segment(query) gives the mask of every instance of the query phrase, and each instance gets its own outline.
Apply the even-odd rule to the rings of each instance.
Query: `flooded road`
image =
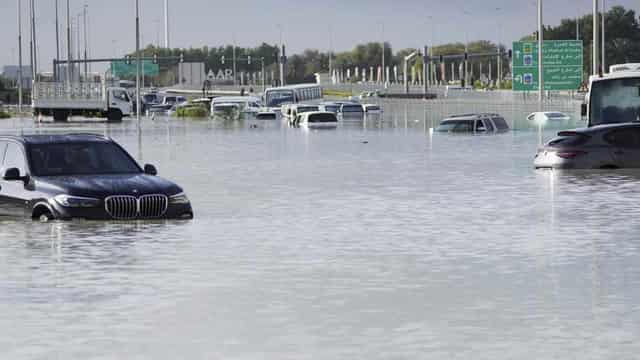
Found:
[[[126,358],[131,359],[516,359],[567,358],[596,359],[631,358],[640,352],[640,241],[639,172],[567,172],[534,171],[532,162],[539,137],[531,130],[492,136],[430,135],[424,120],[409,118],[402,122],[388,113],[389,121],[351,121],[334,130],[312,131],[290,128],[279,121],[248,121],[232,123],[157,119],[144,121],[141,140],[132,121],[109,126],[103,124],[37,125],[10,120],[0,123],[2,133],[66,131],[97,132],[111,136],[135,156],[156,165],[161,175],[183,186],[192,200],[196,217],[194,221],[124,223],[0,221],[0,359]]]

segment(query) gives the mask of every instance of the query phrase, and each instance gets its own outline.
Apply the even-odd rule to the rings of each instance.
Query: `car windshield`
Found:
[[[29,146],[29,156],[31,171],[34,176],[60,176],[106,174],[128,174],[141,173],[141,169],[135,162],[124,150],[114,143],[106,143],[89,142],[85,143],[64,143],[40,144]]]
[[[156,96],[152,94],[148,94],[143,96],[143,100],[148,103],[149,103],[157,101]]]
[[[640,121],[640,78],[628,78],[624,79],[620,79],[597,81],[592,84],[590,105],[591,105],[590,125],[593,126],[602,124],[617,123]]]
[[[289,90],[282,90],[280,91],[271,91],[267,93],[266,99],[266,103],[268,107],[277,107],[284,104],[289,103],[294,103],[293,91]]]

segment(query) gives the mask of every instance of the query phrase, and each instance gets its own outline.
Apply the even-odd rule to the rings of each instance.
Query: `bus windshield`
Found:
[[[268,92],[267,91],[266,100],[266,107],[277,107],[287,103],[293,103],[294,101],[293,90],[273,90]]]
[[[640,121],[640,78],[626,78],[622,79],[616,79],[599,81],[593,82],[591,90],[590,103],[591,110],[590,117],[590,126],[594,126],[603,124],[633,122]]]

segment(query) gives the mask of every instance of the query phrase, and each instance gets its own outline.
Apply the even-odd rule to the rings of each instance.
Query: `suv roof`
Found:
[[[461,118],[470,119],[476,119],[486,117],[500,117],[500,115],[496,113],[471,113],[467,114],[460,114],[452,115],[446,118],[445,120],[454,119],[463,119]]]
[[[111,142],[111,139],[99,134],[83,134],[79,133],[77,134],[44,135],[32,135],[14,136],[4,135],[0,136],[0,140],[12,140],[24,143],[25,144],[38,144],[61,143],[88,142]]]

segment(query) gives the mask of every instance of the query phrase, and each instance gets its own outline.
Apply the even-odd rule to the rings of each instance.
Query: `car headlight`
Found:
[[[170,197],[169,199],[169,203],[172,204],[189,204],[190,202],[189,198],[187,196],[184,192],[177,194]]]
[[[98,207],[100,204],[100,199],[82,197],[65,195],[58,195],[53,198],[57,203],[65,207],[74,208],[85,208]]]

